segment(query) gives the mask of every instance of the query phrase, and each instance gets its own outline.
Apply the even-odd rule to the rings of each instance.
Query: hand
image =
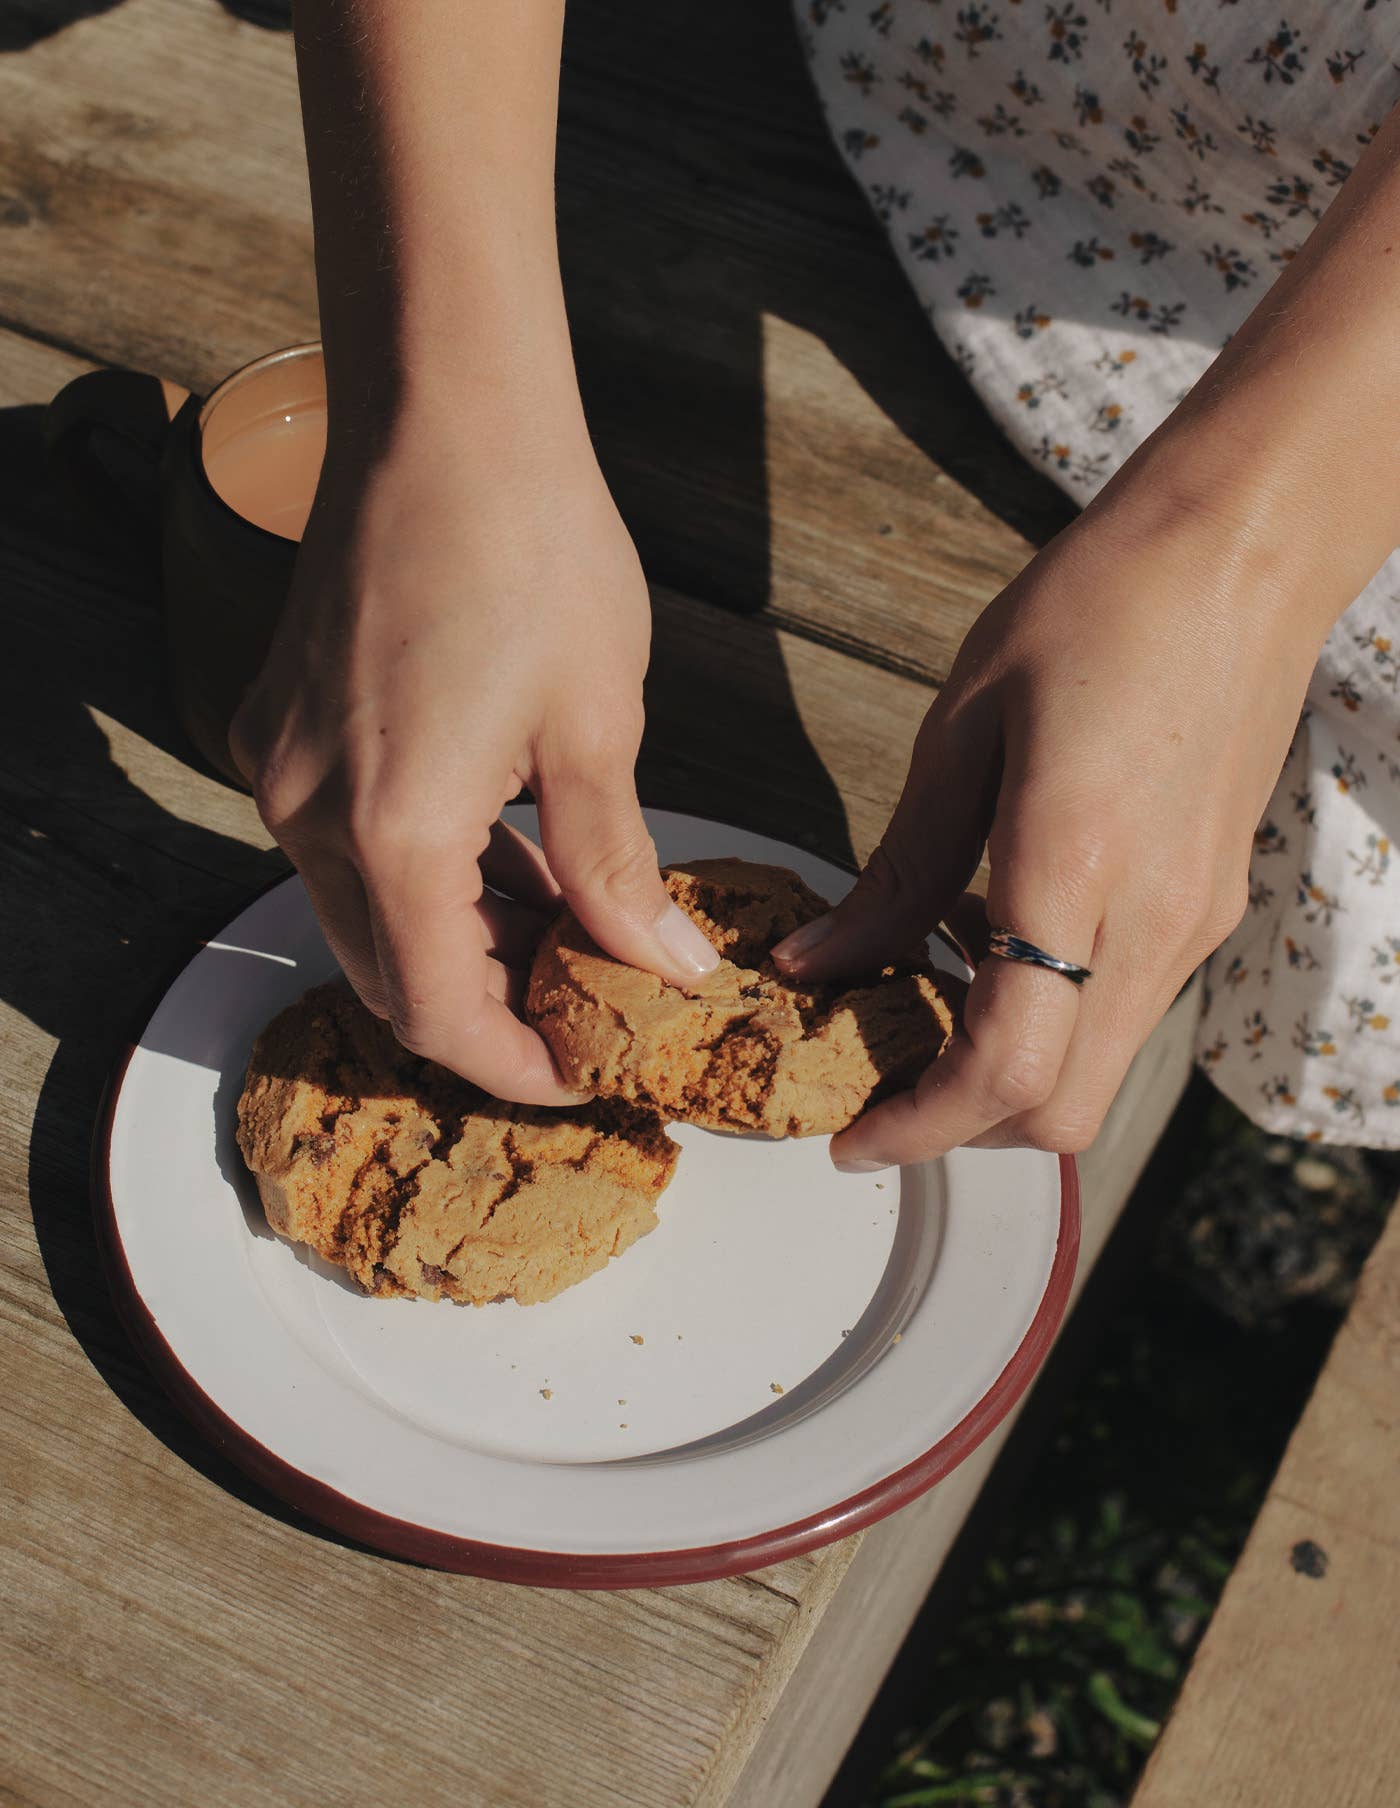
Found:
[[[291,594],[268,660],[233,724],[230,744],[268,826],[300,871],[331,947],[360,998],[410,1047],[506,1099],[555,1105],[571,1099],[541,1038],[510,1010],[544,913],[567,901],[599,944],[617,957],[681,982],[715,966],[718,955],[666,895],[636,796],[633,767],[639,743],[650,623],[647,589],[631,542],[592,460],[557,459],[534,443],[518,460],[494,443],[488,460],[445,434],[407,435],[373,467],[326,468],[301,550]],[[539,804],[544,852],[500,825],[498,812],[526,784]]]
[[[1082,989],[1045,969],[985,958],[970,985],[960,1033],[912,1091],[881,1104],[832,1141],[835,1164],[858,1170],[933,1157],[961,1144],[1082,1151],[1093,1139],[1134,1055],[1192,972],[1243,916],[1252,837],[1287,752],[1320,643],[1285,620],[1283,564],[1249,553],[1230,522],[1155,507],[1146,525],[1128,500],[1107,496],[1039,555],[977,621],[916,738],[910,774],[884,838],[850,895],[827,917],[788,938],[774,953],[786,969],[807,978],[873,966],[916,945],[951,911],[967,925],[970,900],[958,901],[986,845],[990,871],[985,918],[1064,958],[1093,969]]]

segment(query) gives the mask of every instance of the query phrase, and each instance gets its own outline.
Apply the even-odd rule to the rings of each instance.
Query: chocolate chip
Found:
[[[323,1167],[331,1161],[335,1153],[336,1147],[334,1134],[326,1132],[300,1134],[294,1139],[292,1151],[294,1158],[303,1155],[316,1167]]]

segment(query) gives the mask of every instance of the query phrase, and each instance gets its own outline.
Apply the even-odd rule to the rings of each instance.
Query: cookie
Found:
[[[552,923],[538,950],[528,987],[527,1010],[571,1085],[653,1108],[669,1118],[726,1131],[760,1131],[776,1137],[835,1133],[881,1095],[906,1085],[944,1049],[952,1031],[952,1013],[934,969],[922,961],[887,967],[867,978],[820,984],[797,982],[776,969],[768,952],[779,939],[829,909],[826,902],[788,870],[734,859],[709,859],[665,869],[667,891],[724,956],[717,970],[683,989],[605,956],[569,912]]]
[[[238,1140],[273,1230],[341,1266],[369,1293],[483,1303],[511,1297],[526,1305],[547,1299],[596,1271],[656,1225],[656,1200],[672,1176],[679,1151],[655,1113],[615,1100],[558,1110],[501,1103],[445,1069],[407,1053],[341,982],[312,989],[267,1025],[254,1046],[238,1108]]]

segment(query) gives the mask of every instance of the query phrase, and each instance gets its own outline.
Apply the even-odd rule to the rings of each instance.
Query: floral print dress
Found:
[[[1012,442],[1075,498],[1086,501],[1191,387],[1309,232],[1400,95],[1400,0],[988,0],[796,0],[800,32],[836,142],[887,232],[931,322]],[[1210,962],[1197,1057],[1219,1087],[1255,1121],[1282,1134],[1372,1146],[1400,1146],[1400,592],[1400,556],[1392,557],[1351,606],[1326,642],[1291,751],[1255,841],[1247,917]]]

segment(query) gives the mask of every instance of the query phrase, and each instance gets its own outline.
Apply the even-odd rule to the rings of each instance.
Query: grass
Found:
[[[1218,1100],[1179,1202],[1160,1226],[1152,1261],[1107,1327],[1095,1361],[1073,1395],[982,1567],[959,1619],[930,1662],[917,1716],[865,1797],[872,1808],[929,1808],[938,1803],[998,1804],[1010,1808],[1119,1808],[1128,1801],[1306,1400],[1400,1179],[1397,1158],[1329,1150],[1267,1137]]]

